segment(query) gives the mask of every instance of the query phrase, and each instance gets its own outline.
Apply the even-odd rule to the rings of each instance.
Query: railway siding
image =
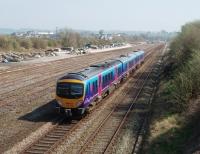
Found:
[[[122,102],[127,96],[127,88],[128,87],[124,88],[124,92],[121,91],[121,92],[116,95],[118,96],[113,96],[112,98],[108,99],[109,101],[104,103],[104,104],[108,105],[108,106],[103,109],[102,109],[95,111],[95,114],[91,115],[89,122],[87,118],[87,120],[80,124],[80,128],[70,134],[66,140],[66,141],[63,142],[62,145],[55,149],[55,153],[66,153],[64,152],[72,153],[76,153],[84,146],[85,142],[90,141],[90,138],[88,138],[94,130],[98,129],[98,125],[104,121],[104,120],[109,113],[110,115],[110,111],[113,110],[114,106],[116,106],[116,102]],[[119,112],[114,112],[117,114],[113,115],[115,118],[119,118],[120,115],[123,110],[121,110],[122,108],[120,108]],[[113,126],[118,123],[119,125],[119,121],[117,120],[116,119],[116,123],[108,122],[109,126],[110,124]],[[105,129],[108,134],[112,134],[114,132],[107,129]],[[99,139],[104,137],[108,135],[99,134],[100,138]],[[132,87],[132,84],[129,82],[126,86]],[[112,103],[110,105],[110,107],[108,102]],[[123,109],[127,108],[124,106],[123,106]],[[94,135],[95,139],[96,141],[96,135]],[[132,83],[134,80],[135,79],[132,79]],[[92,147],[92,145],[88,146],[91,147]],[[88,152],[90,152],[91,148]],[[100,150],[100,148],[97,148],[98,149]],[[130,100],[127,101],[130,102]],[[98,138],[97,141],[99,141]],[[101,131],[104,132],[106,131]],[[104,140],[106,139],[105,137]],[[96,149],[96,145],[95,148]]]
[[[53,99],[52,95],[54,91],[54,86],[53,82],[55,82],[55,78],[49,83],[47,82],[43,83],[43,80],[39,85],[37,81],[36,83],[36,87],[34,88],[34,83],[24,87],[24,92],[17,88],[14,92],[20,91],[16,94],[16,97],[5,97],[5,99],[12,103],[11,104],[7,106],[5,107],[7,108],[1,107],[1,111],[2,110],[6,112],[0,112],[3,113],[0,120],[4,123],[5,123],[5,130],[2,126],[1,131],[4,135],[5,134],[10,133],[9,134],[6,139],[3,135],[1,142],[5,142],[10,143],[7,147],[8,148],[12,146],[15,142],[16,141],[20,141],[20,137],[22,140],[28,132],[35,131],[37,127],[41,126],[46,122],[45,118],[43,118],[42,115],[47,117],[48,115],[47,121],[51,121],[51,119],[53,119],[54,114],[50,115],[51,111],[48,109],[44,112],[45,114],[44,115],[42,111],[40,116],[31,116],[30,108],[32,110],[37,106],[45,104]],[[26,121],[26,118],[23,118],[25,112],[30,112],[30,117],[33,117],[30,121]],[[114,57],[112,56],[117,54],[113,53],[112,54],[108,54],[108,57],[96,57],[96,61],[101,59],[99,58],[106,59],[110,57]],[[27,131],[23,133],[20,134],[23,136],[18,136],[17,134],[21,129],[22,131],[25,130]],[[22,95],[27,93],[25,92],[30,92],[28,93],[30,94],[23,98]],[[1,144],[1,150],[5,150],[4,144]],[[148,49],[151,50],[157,48],[157,46],[155,46]],[[6,129],[11,130],[12,128],[13,132],[12,131],[13,135],[9,132],[11,131],[6,131]],[[38,120],[36,119],[41,117],[45,120]],[[34,124],[35,121],[41,121],[41,123],[38,123]],[[8,114],[10,115],[5,117],[6,113],[10,113]],[[51,74],[55,73],[52,70]],[[35,89],[35,88],[38,90],[32,90],[30,89]],[[83,62],[86,59],[82,59]],[[12,98],[12,101],[8,100]],[[19,123],[20,127],[17,126]],[[7,122],[10,121],[10,124]],[[17,115],[17,119],[15,119],[16,117]],[[52,86],[48,86],[51,85],[52,83]],[[35,119],[33,118],[38,117]],[[11,110],[12,112],[9,111]]]

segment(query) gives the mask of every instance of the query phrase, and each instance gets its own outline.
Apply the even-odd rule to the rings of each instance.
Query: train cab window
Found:
[[[81,98],[83,95],[84,89],[84,85],[81,83],[77,83],[66,82],[62,83],[57,83],[56,92],[56,94],[60,97],[62,97],[70,99],[74,99]]]

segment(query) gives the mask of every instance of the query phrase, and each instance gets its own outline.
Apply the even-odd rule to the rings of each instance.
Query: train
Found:
[[[137,51],[133,51],[126,55],[122,55],[116,58],[111,59],[98,63],[91,65],[88,67],[79,71],[68,73],[65,74],[58,79],[56,85],[56,99],[57,103],[56,108],[59,113],[64,113],[68,116],[72,116],[75,114],[82,115],[108,95],[115,89],[116,89],[121,82],[125,79],[136,69],[144,62],[145,56],[145,52],[141,50]]]

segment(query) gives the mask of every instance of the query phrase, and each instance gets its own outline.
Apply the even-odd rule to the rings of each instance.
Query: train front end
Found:
[[[84,110],[83,108],[80,108],[84,100],[84,94],[85,96],[84,89],[84,82],[79,80],[73,79],[61,79],[57,81],[56,90],[56,99],[58,103],[58,106],[56,107],[60,113],[66,113],[68,117],[69,116],[73,116],[71,115],[75,113],[79,114],[83,114]]]

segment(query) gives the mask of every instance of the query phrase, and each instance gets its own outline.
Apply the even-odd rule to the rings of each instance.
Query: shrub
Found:
[[[192,58],[187,64],[183,66],[175,76],[168,88],[170,87],[172,89],[171,92],[173,98],[178,105],[179,106],[182,108],[188,107],[187,106],[187,104],[189,100],[193,97],[197,97],[200,93],[200,77],[199,79],[200,73],[200,52],[195,52],[192,56]]]
[[[172,42],[170,46],[170,58],[173,59],[174,63],[177,65],[181,65],[185,63],[190,59],[192,54],[193,54],[195,50],[200,50],[200,21],[194,21],[196,22],[189,23],[183,26],[181,31],[178,35]]]
[[[200,21],[194,21],[196,22],[189,23],[183,26],[181,31],[178,35],[172,42],[170,45],[170,48],[169,57],[167,61],[172,61],[174,67],[171,67],[172,77],[174,77],[170,80],[169,81],[170,85],[169,83],[168,90],[170,87],[172,97],[174,101],[178,104],[179,107],[183,108],[187,107],[187,105],[189,101],[192,97],[195,97],[200,94],[200,77],[199,79],[200,73]]]
[[[17,40],[13,40],[12,42],[12,46],[14,50],[19,50],[20,49],[20,45],[18,41]]]
[[[0,49],[4,49],[8,50],[12,49],[12,45],[11,40],[9,37],[4,36],[0,36]]]
[[[28,49],[32,48],[32,43],[30,39],[22,39],[20,43],[20,46],[26,49]]]
[[[31,39],[33,44],[33,48],[38,49],[45,49],[47,46],[47,41],[43,39],[37,38],[33,38]]]

